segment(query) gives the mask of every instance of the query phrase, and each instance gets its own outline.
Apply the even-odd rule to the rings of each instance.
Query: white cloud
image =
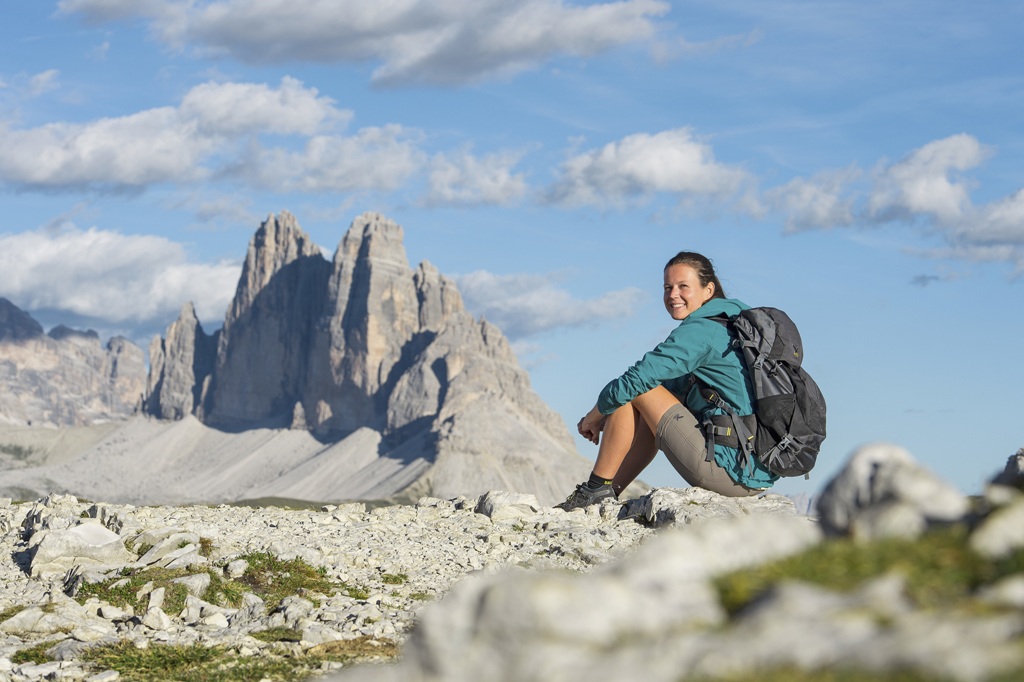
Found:
[[[200,133],[229,136],[264,133],[311,135],[336,122],[344,122],[351,118],[351,112],[335,108],[333,99],[320,96],[316,88],[305,88],[299,80],[285,76],[277,88],[255,83],[205,83],[192,88],[185,96],[179,108],[179,114],[184,119],[197,121]]]
[[[731,194],[739,189],[748,176],[744,170],[717,163],[710,145],[695,139],[689,129],[683,128],[652,134],[638,133],[571,158],[562,165],[559,179],[550,189],[547,196],[550,201],[572,205],[622,205],[655,193],[672,193],[682,197]]]
[[[527,184],[522,173],[513,173],[513,168],[521,159],[522,154],[507,152],[477,157],[465,152],[455,157],[441,154],[431,160],[429,175],[429,189],[424,201],[429,205],[463,205],[468,206],[489,204],[508,205],[520,199],[526,194]]]
[[[781,211],[785,217],[787,231],[792,232],[813,229],[848,226],[854,223],[854,198],[845,192],[846,186],[861,173],[854,167],[841,171],[825,171],[809,179],[796,178],[781,186],[765,192],[765,198],[769,205]]]
[[[258,150],[253,158],[249,159],[238,169],[242,176],[257,185],[280,191],[317,192],[321,191],[394,190],[423,167],[426,159],[415,143],[418,133],[394,124],[389,126],[364,128],[351,136],[317,136],[309,139],[303,150],[296,152],[280,148]]]
[[[37,96],[53,90],[58,87],[59,70],[51,69],[34,75],[29,80],[29,87],[28,91],[30,96]]]
[[[484,271],[477,271],[454,278],[468,310],[494,323],[513,341],[559,328],[591,326],[609,320],[618,320],[631,315],[636,307],[644,301],[646,294],[639,289],[631,288],[606,293],[594,299],[580,300],[556,286],[554,277],[531,274],[499,275]]]
[[[902,219],[917,214],[927,215],[943,223],[953,223],[963,217],[970,205],[968,187],[955,173],[978,166],[990,153],[975,137],[964,133],[931,142],[917,149],[899,163],[878,168],[874,189],[868,203],[869,215],[878,220]]]
[[[1024,272],[1024,189],[987,204],[976,205],[970,196],[971,182],[961,173],[980,165],[993,152],[970,134],[958,134],[930,142],[914,150],[899,162],[892,164],[880,163],[874,170],[871,187],[859,188],[854,186],[860,172],[856,167],[820,173],[810,178],[798,178],[764,193],[765,204],[783,214],[788,230],[821,229],[837,226],[877,228],[879,224],[896,221],[912,224],[944,237],[948,248],[917,251],[920,255],[930,258],[976,262],[1005,262],[1013,264],[1018,274]],[[927,283],[935,280],[923,276],[914,283]]]
[[[115,323],[174,319],[183,303],[193,301],[201,320],[221,320],[234,293],[241,267],[235,263],[190,263],[183,245],[161,237],[129,235],[93,228],[86,230],[66,226],[59,230],[38,230],[0,236],[0,295],[18,301],[22,307],[55,309]]]
[[[982,207],[960,225],[956,231],[958,238],[980,244],[1005,243],[1015,244],[1024,246],[1024,189],[1021,189],[1008,197],[988,205]]]
[[[560,54],[587,56],[622,45],[648,40],[656,33],[655,19],[669,12],[670,4],[657,0],[626,0],[569,5],[562,0],[477,0],[473,2],[414,0],[370,3],[359,0],[225,0],[205,2],[190,0],[151,0],[134,6],[129,0],[64,0],[58,5],[63,13],[76,13],[91,21],[108,21],[134,16],[151,19],[153,31],[168,43],[194,46],[253,63],[277,63],[294,60],[320,62],[379,62],[373,79],[380,83],[409,83],[460,84],[533,68]]]
[[[155,108],[122,117],[106,118],[82,124],[54,123],[30,129],[15,129],[0,123],[0,181],[21,187],[45,189],[136,189],[162,182],[188,183],[207,177],[221,160],[216,155],[231,152],[242,138],[260,133],[309,134],[348,118],[349,112],[335,108],[332,100],[286,76],[277,88],[247,83],[204,83],[187,92],[180,106]]]
[[[214,141],[197,134],[195,123],[181,120],[176,110],[168,107],[149,110],[124,117],[103,119],[86,124],[55,123],[27,130],[14,130],[0,125],[0,181],[23,186],[45,188],[135,187],[166,181],[191,181],[204,176],[200,161],[215,149]]]

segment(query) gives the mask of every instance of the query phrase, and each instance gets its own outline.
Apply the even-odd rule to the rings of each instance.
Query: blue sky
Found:
[[[698,250],[713,258],[729,296],[788,310],[803,332],[807,365],[829,401],[829,433],[812,480],[784,480],[778,491],[814,493],[859,444],[893,441],[965,492],[975,492],[1024,442],[1021,423],[1024,247],[1024,76],[1019,57],[1024,7],[1005,2],[739,1],[399,0],[377,3],[336,0],[15,0],[4,7],[0,75],[0,293],[50,326],[62,322],[128,336],[144,346],[192,299],[209,332],[220,326],[250,235],[268,214],[287,209],[326,251],[332,252],[354,216],[378,210],[403,225],[410,262],[428,260],[457,282],[470,310],[498,324],[511,340],[538,393],[572,425],[591,407],[600,388],[666,335],[672,325],[660,301],[661,267],[677,250]],[[661,458],[643,476],[654,485],[682,485]],[[593,457],[594,447],[578,438],[580,453]]]

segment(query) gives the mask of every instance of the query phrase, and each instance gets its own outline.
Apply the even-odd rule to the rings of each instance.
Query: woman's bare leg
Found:
[[[612,480],[617,494],[634,480],[653,460],[657,453],[655,445],[655,432],[660,419],[669,408],[679,403],[678,398],[665,388],[659,386],[637,397],[630,403],[619,408],[608,417],[605,423],[593,472],[607,480]]]

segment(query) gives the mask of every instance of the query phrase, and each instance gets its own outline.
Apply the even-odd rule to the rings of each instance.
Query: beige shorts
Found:
[[[700,487],[727,496],[735,497],[755,495],[763,491],[749,488],[735,482],[730,476],[727,471],[714,461],[707,461],[705,436],[694,415],[683,404],[677,404],[667,410],[659,422],[655,436],[657,448],[665,453],[669,461],[679,474],[692,486]]]

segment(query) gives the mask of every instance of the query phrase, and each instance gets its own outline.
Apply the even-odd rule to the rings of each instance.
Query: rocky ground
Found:
[[[774,495],[735,501],[698,489],[658,489],[623,505],[612,503],[568,513],[538,505],[532,496],[494,491],[473,499],[421,499],[417,504],[370,508],[363,504],[330,505],[317,510],[215,506],[160,507],[102,504],[56,495],[29,502],[0,501],[0,680],[218,679],[457,680],[553,680],[636,675],[667,682],[697,676],[743,680],[752,670],[769,679],[793,679],[825,670],[849,669],[879,680],[898,672],[902,679],[1009,680],[1024,672],[1024,455],[1019,452],[982,496],[971,500],[925,471],[899,448],[879,445],[859,451],[820,497],[816,519],[797,513],[789,499]],[[797,572],[829,574],[836,568],[867,577],[844,587],[818,584]],[[756,588],[764,569],[796,556],[791,579]],[[955,565],[947,584],[933,581]]]

